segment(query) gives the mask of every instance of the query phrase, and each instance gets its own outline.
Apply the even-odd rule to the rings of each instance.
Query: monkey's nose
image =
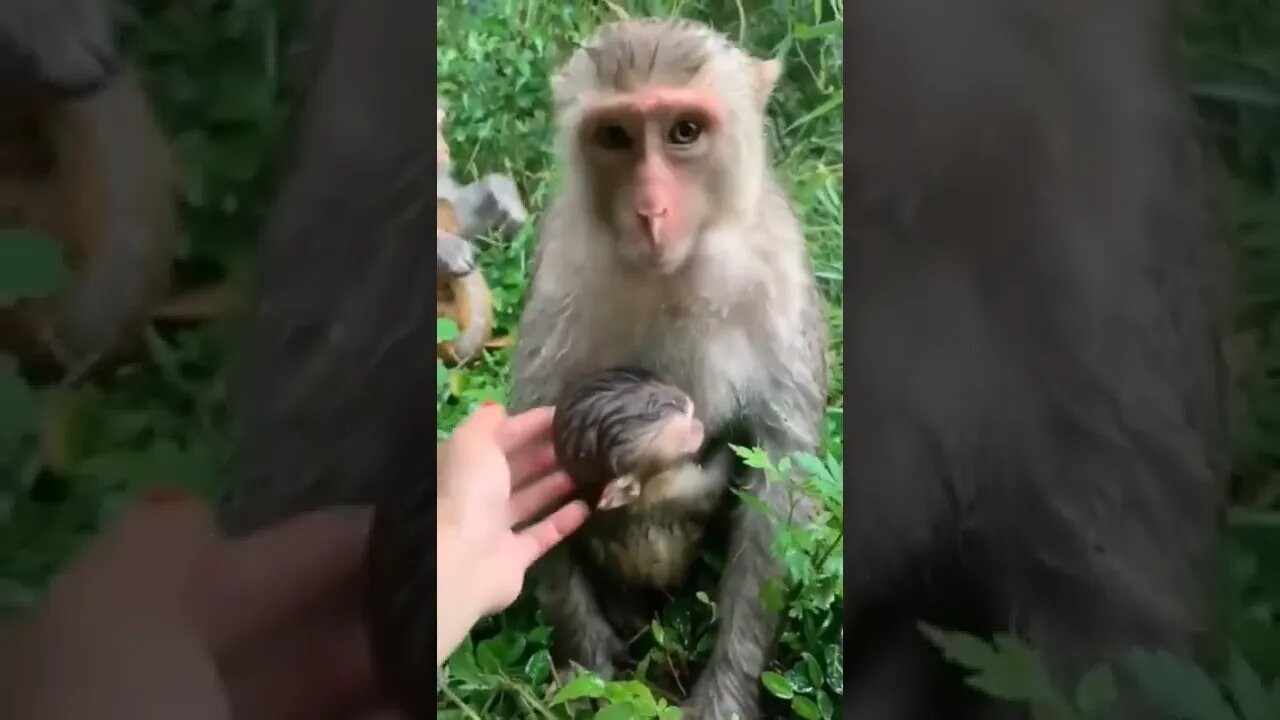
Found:
[[[641,211],[637,213],[640,226],[648,242],[655,247],[660,244],[661,238],[660,234],[665,216],[667,214],[665,209],[656,209],[652,211]]]

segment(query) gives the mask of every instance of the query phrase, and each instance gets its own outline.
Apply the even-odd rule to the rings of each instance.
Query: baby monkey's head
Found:
[[[605,510],[624,506],[638,498],[647,479],[680,463],[691,461],[703,444],[704,434],[702,423],[695,418],[693,401],[685,392],[648,371],[632,367],[617,367],[590,375],[567,389],[557,404],[553,425],[554,444],[560,465],[569,474],[598,509]]]

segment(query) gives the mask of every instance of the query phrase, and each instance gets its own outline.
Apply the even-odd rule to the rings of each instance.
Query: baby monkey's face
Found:
[[[642,494],[647,480],[681,463],[691,462],[705,440],[704,426],[695,416],[693,402],[687,398],[682,408],[673,408],[636,437],[629,449],[634,456],[627,459],[630,472],[606,482],[596,509],[607,510],[622,507],[636,501]]]
[[[694,414],[694,405],[690,400],[682,411],[674,411],[660,420],[655,428],[646,454],[650,463],[661,469],[685,461],[700,449],[704,441],[704,427]]]

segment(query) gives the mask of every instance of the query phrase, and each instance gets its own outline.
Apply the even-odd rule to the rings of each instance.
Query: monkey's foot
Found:
[[[697,682],[691,695],[681,707],[683,720],[759,720],[760,713],[758,692],[753,682],[746,690],[737,683],[722,681],[716,681],[704,676]]]

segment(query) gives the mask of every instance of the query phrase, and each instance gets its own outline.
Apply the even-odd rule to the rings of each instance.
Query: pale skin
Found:
[[[54,720],[90,717],[113,719],[269,720],[363,718],[388,711],[374,691],[372,663],[365,630],[351,599],[357,596],[371,514],[367,508],[338,508],[308,513],[249,536],[226,538],[202,504],[172,493],[155,493],[95,541],[54,584],[46,600],[34,612],[0,630],[0,717]],[[443,662],[477,619],[504,608],[517,597],[527,566],[583,523],[588,511],[582,502],[563,503],[572,486],[556,466],[548,441],[552,411],[539,409],[509,417],[498,405],[479,408],[439,449],[439,546],[467,552],[440,552],[437,585],[466,589],[438,607],[438,664]],[[558,503],[561,507],[539,522],[517,530],[530,516]]]
[[[449,441],[440,447],[437,462],[438,490],[437,561],[438,585],[455,589],[449,603],[437,602],[437,666],[443,663],[477,620],[508,607],[520,595],[526,571],[534,562],[578,528],[590,514],[587,505],[579,500],[563,504],[575,487],[568,475],[558,469],[551,439],[552,409],[538,408],[509,417],[499,405],[482,406],[456,429]],[[516,530],[548,507],[562,505],[542,521]]]

